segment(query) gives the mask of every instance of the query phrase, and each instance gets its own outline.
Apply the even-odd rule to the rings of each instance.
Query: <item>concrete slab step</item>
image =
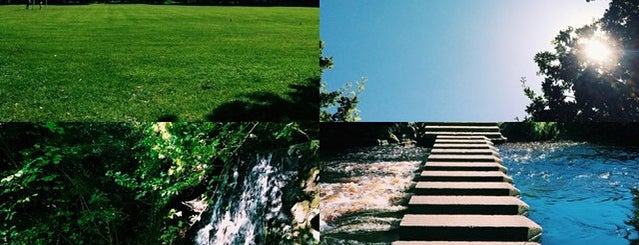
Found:
[[[466,154],[430,154],[428,157],[428,162],[437,162],[435,161],[443,162],[441,161],[448,162],[493,162],[504,163],[499,157],[492,155],[488,155]]]
[[[498,126],[498,123],[494,122],[432,122],[425,124],[428,126],[438,126],[436,125],[443,126],[449,125],[452,126]]]
[[[397,241],[392,243],[392,245],[541,245],[536,242],[501,242],[491,241],[487,242],[475,241]]]
[[[495,145],[490,140],[476,139],[435,139],[435,144],[439,143],[450,144],[463,144],[465,145],[469,144],[473,144],[478,145],[476,144],[485,145]]]
[[[507,168],[499,163],[495,162],[426,162],[422,170],[432,170],[455,171],[499,171],[507,173]]]
[[[540,238],[543,229],[537,224],[524,216],[518,215],[435,215],[413,214],[406,214],[400,223],[399,235],[401,240],[460,241],[534,241]]]
[[[488,140],[489,138],[485,136],[481,135],[436,135],[436,139],[467,139],[484,140]]]
[[[433,145],[433,149],[490,149],[495,151],[499,150],[495,147],[488,144],[450,144],[440,143],[436,143]]]
[[[415,214],[468,214],[517,215],[524,214],[528,211],[529,206],[517,197],[507,196],[427,196],[415,195],[411,197],[408,206],[408,213]]]
[[[469,138],[472,137],[483,136],[487,138],[494,143],[504,143],[507,139],[499,132],[458,132],[436,131],[425,132],[425,136],[430,137],[438,137],[442,139],[477,139],[475,138]]]
[[[484,196],[518,196],[521,192],[511,184],[504,182],[444,182],[420,181],[416,183],[414,191],[416,195],[461,195]]]
[[[498,155],[498,152],[492,149],[450,149],[438,148],[434,147],[430,152],[430,154],[470,154],[491,155]]]
[[[425,128],[426,131],[463,131],[484,132],[499,132],[500,128],[496,125],[427,125]]]
[[[501,133],[499,131],[493,132],[488,132],[466,131],[425,131],[425,135],[430,136],[428,135],[439,136],[484,136],[488,138],[499,138],[503,137]]]
[[[500,171],[422,171],[420,175],[416,178],[421,181],[434,181],[445,182],[449,181],[468,182],[504,182],[511,183],[514,181],[509,177]]]

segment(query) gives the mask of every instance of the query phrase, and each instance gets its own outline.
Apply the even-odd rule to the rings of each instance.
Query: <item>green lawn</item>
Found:
[[[25,10],[23,5],[0,6],[0,121],[153,121],[161,119],[190,121],[209,120],[259,120],[316,119],[318,114],[315,100],[319,78],[318,55],[319,29],[319,8],[172,6],[152,5],[112,5],[98,4],[85,6],[50,6],[43,10]]]

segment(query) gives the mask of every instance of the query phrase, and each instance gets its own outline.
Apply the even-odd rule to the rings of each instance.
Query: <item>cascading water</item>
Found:
[[[321,214],[321,244],[387,244],[396,239],[398,226],[402,215],[402,211],[406,208],[403,204],[408,197],[407,191],[414,184],[413,179],[416,171],[419,167],[422,159],[426,156],[426,149],[418,147],[405,147],[397,145],[391,145],[356,149],[336,156],[323,156],[321,174],[320,188],[321,202],[320,206]]]
[[[282,201],[282,189],[288,184],[291,174],[283,171],[281,166],[277,166],[271,161],[272,154],[265,158],[257,156],[256,161],[247,161],[234,166],[226,175],[226,179],[221,184],[216,202],[212,209],[212,214],[209,222],[197,232],[196,244],[213,244],[217,245],[232,244],[265,244],[265,231],[268,226],[284,218],[281,217]]]

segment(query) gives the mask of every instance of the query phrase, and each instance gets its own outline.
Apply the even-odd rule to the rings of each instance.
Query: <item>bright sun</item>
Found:
[[[593,61],[600,63],[606,63],[610,62],[613,54],[611,47],[602,40],[595,39],[591,39],[584,42],[584,50],[587,58]]]
[[[606,33],[598,29],[590,38],[585,38],[580,40],[581,47],[582,51],[582,57],[589,63],[594,63],[606,67],[614,65],[616,59],[614,49],[610,39],[606,34]]]

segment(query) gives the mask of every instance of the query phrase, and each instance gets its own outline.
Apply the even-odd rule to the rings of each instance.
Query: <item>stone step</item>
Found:
[[[427,126],[497,126],[499,125],[495,122],[430,122],[432,123],[427,123]]]
[[[499,150],[495,147],[488,144],[452,144],[436,143],[433,145],[433,149],[490,149],[495,151]]]
[[[450,149],[436,148],[434,147],[430,152],[430,154],[471,154],[492,155],[498,155],[498,152],[492,149]]]
[[[505,173],[507,172],[507,168],[500,164],[496,162],[426,162],[424,166],[423,170],[428,170],[451,171],[500,171]]]
[[[425,128],[426,131],[462,131],[483,132],[499,132],[500,128],[496,125],[427,125]]]
[[[539,243],[533,242],[501,242],[491,241],[487,242],[475,241],[397,241],[392,243],[392,245],[540,245]]]
[[[449,181],[468,182],[474,181],[477,182],[504,182],[511,183],[514,181],[502,172],[498,171],[422,171],[420,175],[418,176],[418,180],[423,181],[432,181],[445,182]]]
[[[468,139],[473,140],[471,139],[480,140],[489,140],[489,138],[485,136],[481,135],[438,135],[437,134],[436,139]]]
[[[399,235],[401,240],[452,241],[535,241],[540,238],[543,229],[537,224],[524,216],[518,215],[438,215],[416,214],[406,214],[403,218],[400,224]]]
[[[429,196],[413,195],[409,202],[408,213],[415,214],[486,214],[515,215],[524,214],[528,211],[529,206],[518,198],[510,196]]]
[[[436,162],[436,161],[440,162],[444,161],[445,162],[493,162],[504,163],[499,157],[492,155],[488,155],[466,154],[468,155],[460,154],[430,154],[427,161],[430,162]]]
[[[424,134],[428,136],[440,136],[438,137],[445,136],[484,136],[490,139],[491,138],[501,138],[503,137],[501,133],[499,131],[495,132],[486,132],[464,131],[426,131]]]
[[[507,139],[499,132],[476,132],[468,131],[470,132],[442,131],[428,131],[423,134],[427,137],[437,137],[443,139],[455,139],[453,138],[462,139],[477,139],[472,137],[483,136],[487,138],[494,143],[504,143]]]
[[[507,139],[500,133],[494,133],[472,132],[454,132],[450,133],[444,132],[426,132],[425,135],[427,137],[432,137],[436,135],[445,135],[461,137],[457,139],[465,139],[462,137],[467,137],[475,135],[475,136],[480,135],[487,137],[490,141],[496,144],[500,144],[506,142]],[[453,138],[441,138],[444,139],[455,139]]]
[[[448,144],[461,144],[465,145],[469,144],[473,144],[478,145],[476,144],[485,145],[493,145],[495,144],[488,140],[478,139],[451,139],[446,138],[442,139],[437,139],[435,140],[435,144],[439,143]]]
[[[420,181],[416,183],[414,191],[416,195],[461,195],[484,196],[518,196],[521,192],[511,184],[504,182],[442,182]]]

